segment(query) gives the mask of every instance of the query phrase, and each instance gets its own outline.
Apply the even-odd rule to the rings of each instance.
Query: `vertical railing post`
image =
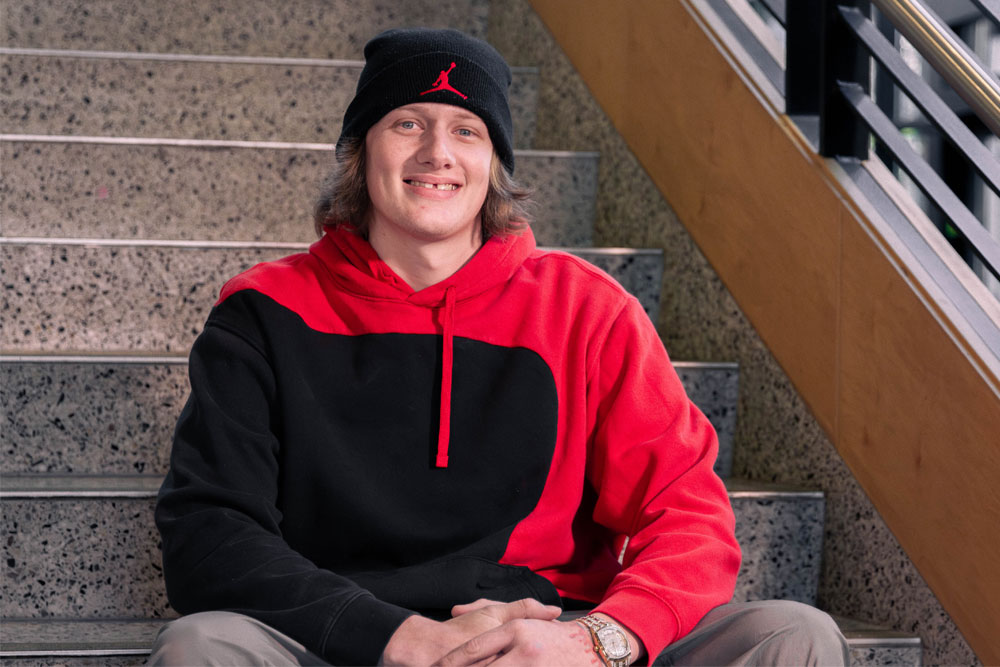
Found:
[[[875,70],[874,81],[874,91],[876,104],[890,119],[897,120],[897,114],[895,94],[895,85],[891,77],[883,67]],[[877,11],[875,23],[879,31],[891,45],[896,43],[896,32],[895,28],[885,15]],[[892,167],[894,160],[891,153],[882,141],[876,143],[876,154],[885,165]]]
[[[840,14],[840,7],[853,7],[867,15],[871,14],[869,0],[822,0],[823,9],[822,16],[823,23],[821,41],[822,58],[820,92],[820,153],[825,156],[855,157],[862,160],[868,157],[869,132],[866,126],[861,122],[839,90],[839,82],[851,82],[859,84],[868,93],[870,89],[870,66],[868,54],[859,43]]]
[[[820,86],[822,79],[822,59],[821,44],[824,6],[822,2],[793,0],[786,5],[785,26],[786,31],[785,112],[789,115],[818,115],[820,111]]]

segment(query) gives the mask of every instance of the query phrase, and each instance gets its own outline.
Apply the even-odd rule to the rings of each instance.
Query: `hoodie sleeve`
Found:
[[[651,661],[670,643],[686,635],[709,609],[731,600],[741,557],[734,533],[734,516],[725,486],[713,470],[719,448],[714,428],[687,397],[653,325],[632,297],[611,327],[589,373],[588,417],[591,436],[588,478],[598,494],[594,520],[628,539],[621,573],[614,578],[597,610],[607,614],[630,628],[643,642]]]
[[[162,537],[164,573],[170,604],[182,614],[211,610],[228,610],[252,616],[292,637],[333,664],[376,664],[390,636],[412,612],[378,600],[346,578],[319,568],[289,547],[282,537],[278,495],[278,474],[281,446],[273,431],[276,385],[263,345],[253,339],[252,315],[226,302],[217,307],[191,350],[190,367],[191,394],[176,427],[169,472],[158,495],[155,518]]]

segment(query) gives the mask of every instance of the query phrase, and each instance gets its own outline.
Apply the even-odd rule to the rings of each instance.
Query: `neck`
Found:
[[[463,267],[476,253],[482,245],[482,239],[478,224],[474,229],[468,236],[435,240],[421,240],[409,239],[402,241],[391,234],[380,233],[378,226],[372,226],[369,231],[369,242],[383,261],[416,292],[446,279]]]

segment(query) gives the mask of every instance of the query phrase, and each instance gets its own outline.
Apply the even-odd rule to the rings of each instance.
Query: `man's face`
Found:
[[[475,114],[453,105],[434,103],[416,103],[397,108],[384,117],[367,132],[366,139],[366,175],[371,205],[371,232],[392,237],[398,242],[481,241],[480,212],[487,193],[493,149],[485,123]]]

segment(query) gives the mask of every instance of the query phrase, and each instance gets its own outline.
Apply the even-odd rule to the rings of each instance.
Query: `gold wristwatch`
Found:
[[[619,625],[593,616],[584,616],[576,620],[590,631],[595,651],[608,667],[628,667],[630,663],[631,651],[626,634]]]

